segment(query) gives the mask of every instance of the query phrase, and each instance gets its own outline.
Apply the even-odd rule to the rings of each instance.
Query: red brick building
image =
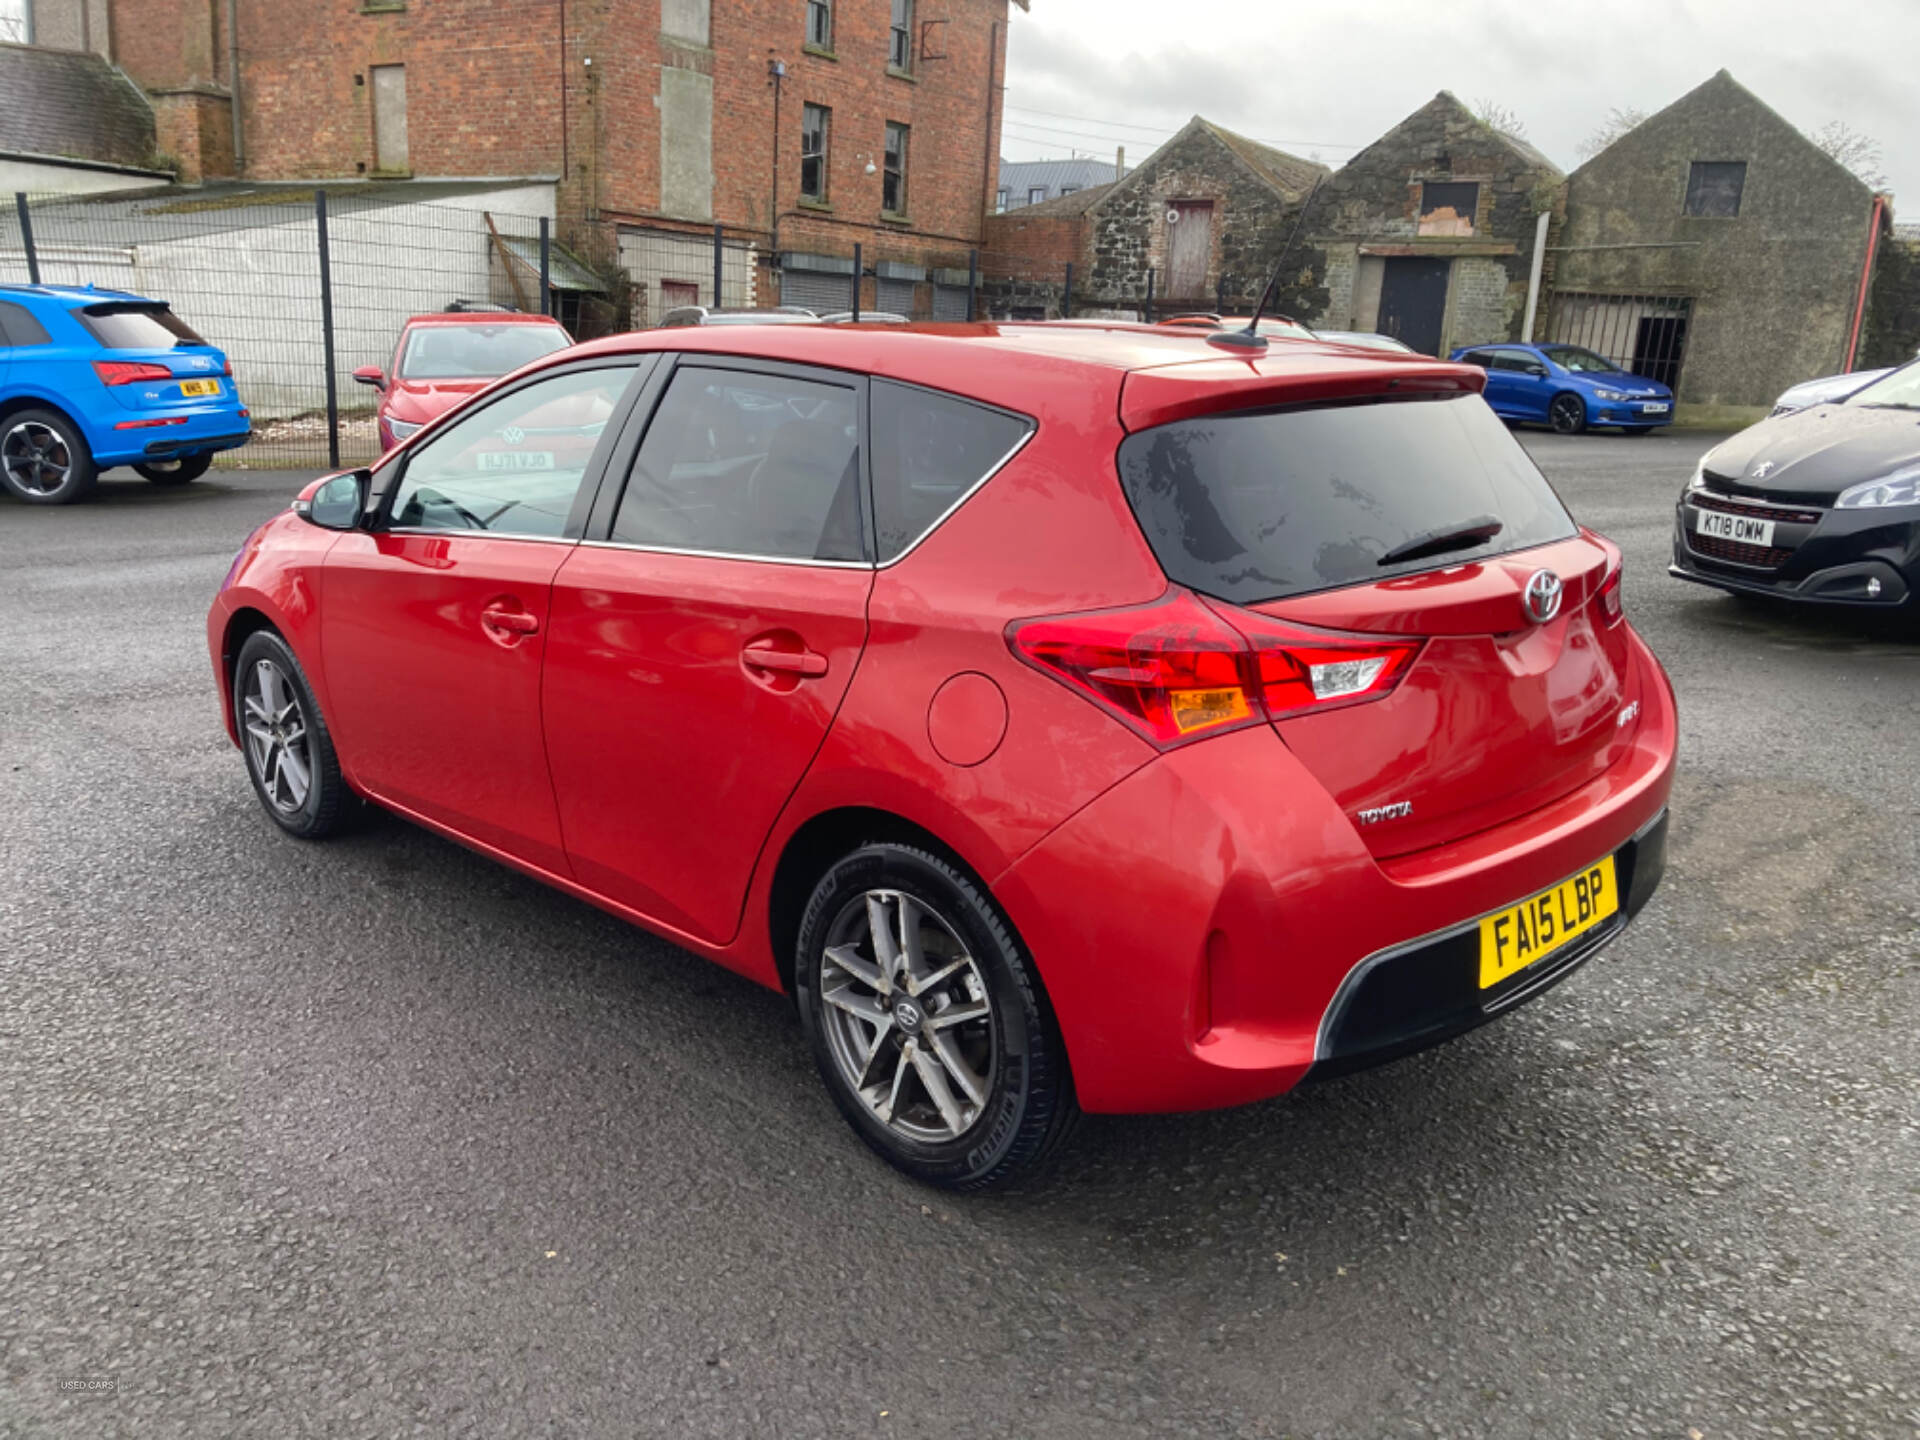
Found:
[[[778,253],[788,290],[825,304],[818,278],[845,288],[855,242],[881,271],[866,301],[905,300],[902,282],[926,283],[978,244],[996,186],[1010,0],[494,0],[110,0],[112,57],[153,96],[161,150],[190,178],[232,175],[261,180],[371,176],[552,178],[561,222],[615,221],[623,261],[651,250],[636,283],[667,301],[692,298],[697,281],[667,279],[675,245],[717,223],[751,241],[760,268]],[[90,0],[35,0],[44,7]]]

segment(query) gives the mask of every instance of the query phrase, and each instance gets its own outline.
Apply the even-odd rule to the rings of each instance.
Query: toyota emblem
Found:
[[[1544,624],[1552,620],[1559,612],[1565,594],[1562,580],[1553,571],[1544,569],[1535,573],[1527,583],[1524,595],[1524,604],[1528,617],[1537,624]]]

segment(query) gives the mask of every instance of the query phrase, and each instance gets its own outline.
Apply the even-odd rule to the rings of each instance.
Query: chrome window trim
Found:
[[[1316,1028],[1313,1064],[1327,1057],[1328,1031],[1351,994],[1373,968],[1406,953],[1448,940],[1478,928],[1483,920],[1503,912],[1533,896],[1547,892],[1585,872],[1589,866],[1583,866],[1561,881],[1531,892],[1459,923],[1377,951],[1356,962],[1343,978],[1325,1009]],[[1670,807],[1664,807],[1627,840],[1606,854],[1613,858],[1628,844],[1639,844],[1667,818]],[[1623,921],[1608,940],[1616,939],[1627,927],[1626,902],[1622,896],[1619,912]]]
[[[1016,458],[1037,433],[1039,424],[1030,417],[1023,416],[1028,425],[1027,431],[1013,447],[992,467],[957,498],[907,546],[896,556],[875,566],[880,570],[888,569],[904,560],[932,535],[980,489]],[[949,392],[933,391],[938,394],[985,408],[1000,409]],[[909,382],[893,382],[911,388],[928,388],[911,386]],[[1015,414],[1019,412],[1000,410],[1001,414]]]
[[[534,543],[573,545],[580,543],[576,538],[564,536],[544,536],[505,531],[477,530],[469,528],[450,529],[393,526],[370,532],[376,535],[398,535],[437,538],[458,537],[524,541]]]
[[[876,568],[871,562],[818,559],[806,557],[791,557],[722,552],[667,546],[596,540],[583,540],[579,542],[583,547],[696,558],[853,570],[872,570]]]

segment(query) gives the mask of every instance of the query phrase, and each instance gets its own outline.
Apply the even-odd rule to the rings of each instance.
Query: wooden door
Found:
[[[1378,332],[1397,338],[1419,353],[1438,356],[1442,336],[1451,262],[1445,259],[1395,258],[1386,261],[1379,309]]]
[[[1211,258],[1211,238],[1213,207],[1212,201],[1174,201],[1169,208],[1169,297],[1187,299],[1206,296]]]

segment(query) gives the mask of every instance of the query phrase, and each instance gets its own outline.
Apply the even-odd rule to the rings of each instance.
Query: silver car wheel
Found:
[[[841,1077],[881,1123],[901,1136],[924,1143],[948,1143],[966,1134],[983,1115],[994,1084],[997,1051],[992,1003],[981,968],[952,926],[925,903],[900,891],[875,889],[853,899],[835,919],[819,961],[821,1010],[828,1046]]]
[[[0,467],[21,490],[43,495],[56,495],[66,484],[73,468],[73,455],[65,439],[49,425],[29,419],[13,426],[0,441]]]
[[[244,728],[249,756],[262,789],[270,804],[283,814],[296,814],[305,807],[313,782],[306,719],[295,690],[279,667],[270,660],[256,661],[244,698]]]

